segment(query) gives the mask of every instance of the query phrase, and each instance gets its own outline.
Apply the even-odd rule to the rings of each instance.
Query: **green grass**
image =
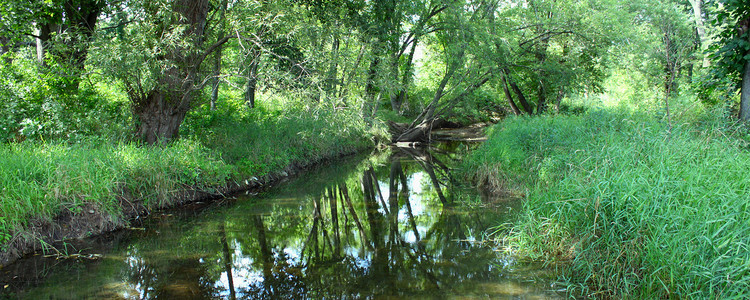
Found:
[[[93,205],[123,223],[119,202],[122,197],[130,201],[143,200],[147,208],[151,209],[170,204],[180,192],[189,189],[212,190],[234,181],[239,182],[254,176],[258,177],[282,170],[290,165],[305,165],[322,159],[372,147],[376,130],[360,122],[347,112],[317,111],[289,114],[284,111],[254,111],[225,109],[217,112],[195,111],[183,126],[182,139],[166,146],[147,147],[131,143],[120,143],[97,137],[76,142],[30,140],[18,143],[0,144],[0,250],[5,250],[12,236],[24,233],[31,220],[50,220],[65,209],[78,212],[87,205]]]
[[[576,116],[547,116],[535,118],[511,118],[493,128],[488,141],[471,158],[468,167],[477,169],[477,179],[500,189],[511,189],[526,196],[524,215],[515,223],[505,225],[497,237],[511,253],[530,259],[570,261],[570,269],[565,278],[572,293],[598,297],[654,299],[661,298],[749,298],[750,294],[750,212],[748,205],[750,186],[750,155],[742,128],[722,124],[709,115],[694,115],[688,120],[678,118],[671,131],[662,120],[651,115],[617,111],[595,110]]]
[[[0,146],[0,185],[2,189],[0,196],[0,243],[4,244],[13,232],[20,232],[30,219],[50,219],[65,208],[77,212],[88,203],[93,203],[104,211],[116,216],[120,215],[117,197],[127,191],[132,200],[142,200],[148,205],[154,206],[160,201],[168,201],[183,187],[204,187],[222,185],[232,176],[234,168],[208,154],[206,150],[195,142],[183,141],[166,147],[146,148],[128,144],[76,144],[29,142],[17,144],[4,144]]]
[[[227,163],[236,166],[240,174],[249,174],[255,176],[265,175],[272,171],[278,171],[291,164],[302,164],[318,161],[324,158],[357,151],[374,145],[373,140],[378,133],[374,129],[370,128],[354,113],[346,111],[335,112],[327,110],[294,112],[264,111],[260,110],[248,115],[229,112],[204,112],[196,116],[192,123],[192,127],[186,128],[186,132],[197,139],[214,153],[218,153]]]

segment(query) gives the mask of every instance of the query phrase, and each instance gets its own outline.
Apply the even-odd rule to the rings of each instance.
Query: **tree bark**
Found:
[[[219,48],[214,58],[214,74],[210,103],[210,110],[215,111],[217,107],[218,95],[219,93],[220,79],[219,77],[221,73],[221,64],[222,50],[223,49]]]
[[[221,66],[223,45],[220,45],[216,50],[214,58],[214,77],[212,87],[211,97],[210,104],[210,108],[212,111],[216,110],[216,106],[218,99],[220,81],[219,77],[221,73]],[[221,4],[221,8],[219,22],[220,29],[218,35],[221,39],[225,34],[225,24],[226,12],[228,4],[228,0],[223,0]]]
[[[5,63],[9,65],[12,63],[12,59],[9,53],[10,51],[10,40],[8,37],[4,36],[0,36],[0,56],[3,56],[3,59]]]
[[[37,59],[42,65],[46,66],[45,55],[48,54],[54,58],[54,62],[63,70],[70,73],[68,77],[68,83],[63,88],[69,92],[73,93],[77,92],[80,81],[79,75],[84,72],[84,65],[88,54],[89,46],[99,16],[105,6],[105,2],[100,0],[68,0],[61,3],[61,7],[58,7],[37,22],[38,30],[36,41]],[[55,39],[55,34],[59,35],[66,32],[65,38]],[[50,47],[51,43],[56,43],[56,47]]]
[[[154,91],[134,107],[134,113],[138,121],[137,128],[137,135],[140,140],[148,144],[165,143],[179,138],[179,128],[189,108],[188,104],[190,100],[188,99],[181,104],[175,105],[175,98],[180,98],[184,96],[192,97],[192,95],[184,95],[180,92],[172,92]]]
[[[509,75],[509,71],[505,68],[504,72],[512,89],[518,98],[519,102],[522,106],[525,112],[530,115],[533,114],[533,109],[521,90],[514,81],[512,81],[510,77],[507,75]]]
[[[408,56],[405,63],[405,67],[402,76],[401,82],[401,86],[398,94],[396,98],[392,102],[392,109],[400,115],[402,106],[408,99],[408,89],[413,77],[413,61],[416,49],[419,39],[415,38],[412,45]]]
[[[750,121],[750,61],[746,61],[744,65],[743,72],[741,87],[741,96],[740,109],[739,116],[741,120],[746,121]]]
[[[335,34],[332,41],[331,50],[333,57],[329,68],[328,73],[326,80],[324,89],[326,93],[326,97],[333,98],[336,93],[336,89],[338,80],[338,62],[339,58],[340,38],[337,33]]]
[[[703,0],[689,0],[693,10],[693,14],[696,24],[696,32],[697,32],[700,44],[700,48],[703,52],[708,45],[708,42],[705,23],[703,15]],[[702,63],[702,67],[706,68],[710,66],[710,61],[708,55],[703,55]]]
[[[511,94],[509,90],[507,82],[506,77],[503,73],[501,76],[501,83],[504,93],[509,104],[514,114],[517,116],[523,114],[515,103]]]
[[[558,93],[555,103],[555,112],[558,113],[560,112],[561,102],[562,99],[564,98],[565,94],[561,89]]]
[[[255,107],[255,101],[257,85],[257,75],[258,63],[255,58],[248,68],[248,77],[245,94],[245,102],[250,109]]]

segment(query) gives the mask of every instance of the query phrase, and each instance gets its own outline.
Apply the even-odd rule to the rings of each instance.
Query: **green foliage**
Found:
[[[516,254],[533,259],[570,260],[572,264],[568,276],[570,292],[618,298],[744,298],[750,294],[750,269],[747,264],[750,223],[745,222],[750,216],[745,195],[750,179],[746,171],[750,163],[744,129],[727,126],[720,115],[698,113],[677,118],[680,125],[672,128],[652,115],[622,109],[613,111],[594,109],[582,115],[509,119],[492,130],[489,141],[474,154],[468,165],[482,176],[491,176],[506,187],[526,191],[525,216],[517,223],[504,227],[506,246]]]
[[[17,141],[28,139],[56,139],[79,140],[96,136],[111,139],[120,139],[127,136],[129,117],[129,112],[123,109],[123,103],[116,98],[106,99],[97,90],[105,88],[105,84],[93,83],[96,78],[82,83],[80,89],[73,93],[65,87],[72,83],[68,77],[60,76],[54,71],[39,74],[32,60],[20,58],[13,60],[12,64],[0,64],[0,126],[0,142]]]
[[[743,0],[721,0],[717,1],[722,5],[724,9],[718,11],[714,20],[714,25],[720,28],[719,33],[719,40],[711,46],[710,50],[713,54],[718,66],[715,70],[715,78],[730,77],[735,84],[739,87],[739,82],[745,62],[750,58],[746,56],[750,50],[750,41],[748,41],[750,33],[747,27],[748,18],[750,18],[750,2]]]

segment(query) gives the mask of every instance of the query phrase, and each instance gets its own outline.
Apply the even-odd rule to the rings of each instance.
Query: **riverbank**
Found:
[[[573,116],[546,116],[530,118],[510,118],[492,128],[487,142],[474,153],[468,163],[477,181],[494,189],[522,195],[525,199],[523,215],[517,222],[499,227],[495,238],[510,252],[525,259],[568,262],[570,266],[564,277],[571,293],[590,297],[643,299],[666,298],[747,298],[750,294],[750,228],[747,196],[750,185],[750,154],[748,150],[747,129],[730,123],[720,116],[704,113],[676,117],[671,128],[663,119],[651,114],[599,109]]]
[[[0,194],[0,266],[5,265],[25,254],[45,247],[55,241],[86,237],[125,227],[132,221],[158,209],[218,196],[237,191],[265,186],[319,162],[364,150],[373,147],[377,133],[363,124],[353,122],[342,113],[323,116],[310,114],[297,117],[269,118],[251,121],[219,116],[202,120],[203,124],[186,128],[187,138],[167,146],[142,147],[132,143],[117,143],[97,141],[88,141],[71,144],[63,142],[29,142],[0,145],[0,185],[4,191]]]

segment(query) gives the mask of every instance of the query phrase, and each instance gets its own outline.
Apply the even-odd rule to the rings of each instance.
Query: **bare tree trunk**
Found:
[[[525,112],[530,115],[533,114],[533,109],[530,104],[527,100],[523,93],[514,81],[512,81],[508,76],[509,85],[510,83],[511,88],[514,92],[518,98],[519,102],[522,106]],[[505,74],[507,77],[509,73],[507,69],[505,69]]]
[[[514,114],[518,116],[522,114],[522,113],[514,101],[507,84],[506,76],[503,73],[501,76],[501,83],[504,93],[509,104]]]
[[[561,101],[564,97],[565,94],[561,89],[558,93],[555,103],[555,112],[558,113],[560,112]]]
[[[210,103],[210,108],[212,111],[216,110],[216,104],[218,100],[220,81],[222,55],[223,45],[220,45],[216,51],[214,58],[214,76],[211,96]],[[228,4],[228,0],[223,0],[221,3],[221,8],[219,22],[220,29],[218,35],[221,39],[225,34],[225,20],[226,12]]]
[[[703,15],[703,0],[689,0],[693,10],[693,14],[696,24],[696,29],[700,43],[700,50],[702,51],[706,50],[709,42],[707,37],[706,30],[705,21]],[[706,68],[710,66],[710,61],[708,56],[704,54],[702,61],[702,67]]]
[[[333,98],[336,93],[336,90],[338,78],[338,63],[339,57],[340,39],[337,33],[333,39],[331,47],[331,51],[333,56],[326,80],[324,89],[328,98]]]
[[[402,75],[401,83],[401,87],[397,96],[392,103],[393,110],[399,114],[401,114],[402,105],[408,100],[408,95],[409,85],[411,84],[413,76],[413,61],[415,53],[419,40],[415,38],[412,45],[408,56],[405,63],[405,67],[404,71]]]
[[[750,61],[746,61],[744,65],[743,71],[743,75],[741,87],[741,94],[740,111],[739,116],[741,120],[746,121],[750,121]]]
[[[218,99],[220,80],[221,68],[222,52],[221,45],[220,47],[215,55],[214,60],[214,77],[213,81],[212,88],[210,103],[210,110],[215,112]]]
[[[254,108],[256,100],[257,78],[260,56],[260,49],[257,48],[257,46],[253,46],[250,55],[251,60],[247,70],[247,81],[245,93],[245,99],[246,105],[250,108]]]
[[[51,36],[51,32],[49,24],[39,24],[39,28],[37,32],[35,32],[37,36],[35,39],[36,45],[36,55],[38,63],[44,65],[45,63],[46,44],[49,40]]]

